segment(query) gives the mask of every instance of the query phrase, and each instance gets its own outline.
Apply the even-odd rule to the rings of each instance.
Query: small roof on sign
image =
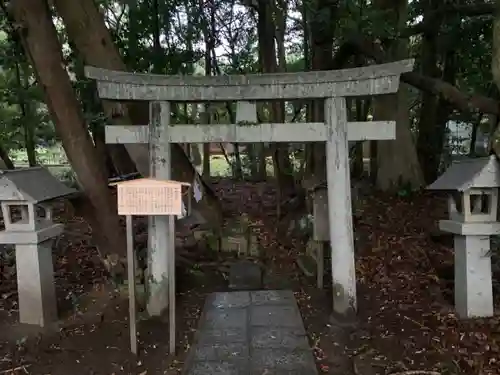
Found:
[[[450,190],[465,191],[471,188],[491,188],[500,187],[500,166],[495,156],[492,155],[488,157],[476,158],[471,158],[453,162],[451,166],[433,183],[426,188],[430,190]]]
[[[191,184],[189,183],[172,180],[164,180],[153,178],[139,178],[137,179],[129,180],[110,183],[109,186],[143,186],[141,185],[148,186],[170,186],[174,185],[176,186],[180,185],[185,186],[191,186]]]
[[[0,201],[23,201],[31,203],[38,203],[78,193],[76,189],[69,188],[52,175],[45,167],[33,167],[13,170],[4,170],[0,171]]]

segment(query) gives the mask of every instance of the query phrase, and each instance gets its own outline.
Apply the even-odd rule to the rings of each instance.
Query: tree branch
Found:
[[[495,3],[487,3],[483,2],[483,3],[470,4],[466,5],[448,4],[441,7],[432,12],[430,12],[428,17],[433,20],[439,17],[442,17],[448,14],[455,16],[470,17],[490,15],[493,15],[495,11]],[[404,31],[404,36],[409,36],[418,34],[426,31],[426,25],[433,25],[433,22],[427,22],[423,21],[419,23],[409,27]]]
[[[457,109],[466,112],[481,112],[491,114],[500,115],[500,103],[496,100],[481,95],[464,93],[454,86],[439,79],[432,78],[415,72],[409,72],[401,75],[401,81],[421,90],[435,94],[448,102]],[[361,54],[371,59],[377,63],[383,63],[388,62],[385,56],[385,53],[380,45],[367,38],[360,36],[355,36],[345,43],[348,46],[355,49],[357,53]],[[349,47],[344,48],[349,50]]]

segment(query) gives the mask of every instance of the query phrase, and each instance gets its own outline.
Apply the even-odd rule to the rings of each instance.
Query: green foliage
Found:
[[[259,71],[259,55],[257,35],[257,11],[251,6],[245,6],[240,2],[221,0],[118,1],[100,0],[106,22],[128,68],[138,72],[153,72],[161,74],[205,74],[205,45],[213,44],[216,56],[211,56],[212,74],[245,74]],[[6,17],[0,18],[0,145],[12,152],[26,149],[30,128],[35,146],[52,146],[58,142],[41,90],[37,86],[35,74],[29,65]],[[330,30],[335,29],[334,51],[340,46],[344,39],[357,32],[384,41],[398,37],[393,22],[388,22],[389,15],[395,12],[376,10],[371,1],[361,0],[341,0],[338,11],[327,9],[316,11],[318,0],[287,1],[286,48],[286,72],[307,71],[311,58],[309,39],[309,51],[304,51],[304,28],[316,27],[327,35]],[[456,84],[462,91],[490,94],[492,80],[490,67],[492,44],[491,16],[465,17],[454,13],[445,15],[443,25],[439,31],[438,65],[442,66],[446,53],[452,50],[455,54],[455,64],[458,72]],[[83,69],[84,63],[69,43],[63,29],[58,25],[65,61],[89,128],[93,134],[102,133],[107,120],[103,114],[100,101],[96,97],[94,83],[84,79]],[[203,123],[199,112],[190,107],[174,106],[175,122]],[[426,1],[414,0],[408,4],[408,26],[421,22]],[[217,106],[213,114],[214,121],[229,122],[234,114],[234,104]],[[286,103],[287,120],[303,121],[304,115],[297,103]],[[417,58],[416,70],[420,69],[419,61],[422,39],[418,34],[410,38],[410,55]],[[414,89],[411,93],[412,117],[418,116],[420,96]],[[267,121],[269,109],[264,107],[259,113],[261,121]],[[305,10],[308,19],[303,20],[301,13]],[[474,3],[470,0],[461,3]],[[38,155],[41,149],[36,147]]]
[[[54,143],[55,131],[46,107],[43,101],[42,91],[37,86],[33,72],[25,57],[18,40],[6,18],[2,18],[0,33],[0,144],[7,150],[25,149],[27,137],[33,138],[34,145],[40,144],[49,145]]]

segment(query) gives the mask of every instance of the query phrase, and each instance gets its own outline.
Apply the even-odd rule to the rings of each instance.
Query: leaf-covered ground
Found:
[[[248,184],[223,181],[214,184],[228,214],[246,212],[258,226],[259,237],[264,247],[268,274],[266,282],[269,287],[286,287],[295,290],[321,373],[366,375],[379,374],[500,374],[499,351],[500,326],[497,318],[471,321],[458,321],[453,312],[453,258],[451,237],[435,237],[437,219],[446,217],[443,198],[425,194],[402,198],[378,195],[366,197],[356,220],[356,258],[359,304],[359,316],[357,328],[349,331],[330,325],[331,296],[326,275],[324,290],[316,290],[313,280],[305,278],[295,265],[296,254],[302,250],[299,243],[276,233],[275,198],[272,186],[263,184]],[[11,252],[3,252],[0,270],[0,374],[164,374],[174,374],[181,369],[206,293],[226,289],[224,280],[215,268],[197,266],[179,273],[178,286],[178,357],[168,358],[168,323],[163,318],[139,322],[140,357],[135,358],[128,352],[127,301],[118,296],[106,282],[106,276],[90,243],[91,234],[87,225],[65,206],[60,215],[67,223],[67,232],[55,246],[56,282],[61,319],[58,325],[42,331],[17,325],[15,269]]]

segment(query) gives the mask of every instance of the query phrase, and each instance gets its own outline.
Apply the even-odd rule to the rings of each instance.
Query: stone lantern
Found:
[[[53,274],[52,251],[51,241],[63,232],[63,224],[53,223],[52,206],[52,200],[74,194],[78,191],[67,187],[57,179],[46,169],[42,167],[34,167],[24,169],[0,171],[0,204],[4,221],[5,229],[0,232],[0,243],[15,245],[19,303],[19,318],[21,323],[33,324],[43,326],[52,321],[57,320],[57,309]]]
[[[485,317],[493,316],[493,302],[490,245],[490,236],[500,234],[500,224],[497,220],[498,192],[500,185],[500,166],[494,155],[488,157],[468,159],[455,162],[449,167],[441,177],[428,187],[428,189],[449,191],[450,195],[448,199],[449,219],[439,221],[439,227],[442,231],[454,233],[455,273],[455,302],[457,314],[462,318]]]

